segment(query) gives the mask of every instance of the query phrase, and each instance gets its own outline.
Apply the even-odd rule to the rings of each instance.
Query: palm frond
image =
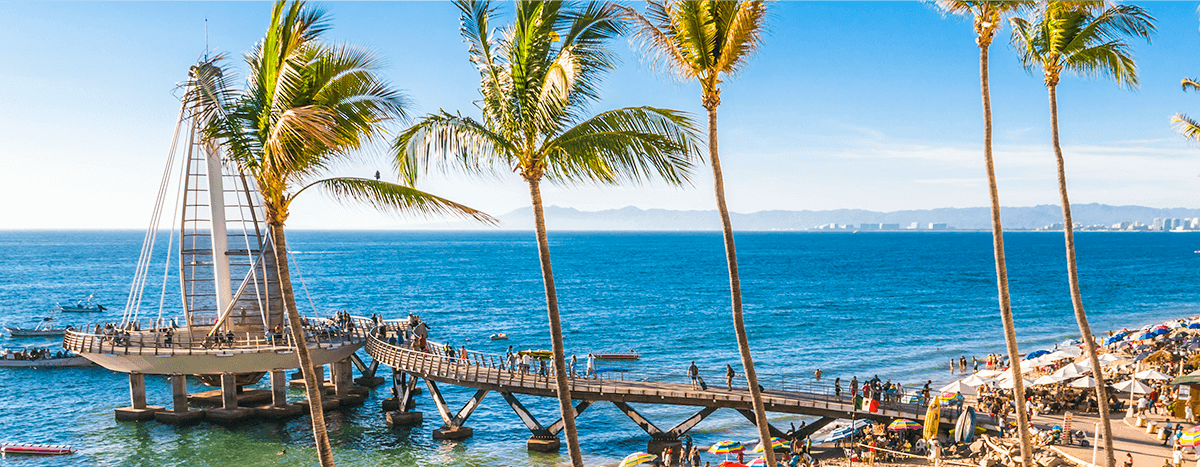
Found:
[[[1114,40],[1106,43],[1097,45],[1076,51],[1067,57],[1064,68],[1086,77],[1094,77],[1105,76],[1111,78],[1121,87],[1137,87],[1138,81],[1136,64],[1129,50],[1129,46],[1123,42]]]
[[[1184,78],[1181,82],[1181,86],[1185,91],[1190,89],[1196,91],[1200,91],[1200,82],[1195,79]]]
[[[432,166],[445,170],[452,168],[458,169],[470,174],[493,174],[502,166],[508,169],[523,165],[519,157],[522,151],[510,141],[473,119],[443,111],[437,114],[430,114],[397,136],[391,147],[395,155],[394,164],[402,180],[408,185],[415,186],[419,175]]]
[[[694,124],[687,114],[677,111],[647,107],[633,107],[604,112],[569,129],[548,143],[544,149],[547,181],[562,184],[597,183],[614,184],[625,182],[642,183],[655,175],[671,184],[678,185],[688,182],[691,169],[699,159],[698,132]]]
[[[1176,114],[1171,121],[1176,131],[1186,138],[1196,142],[1200,142],[1200,123],[1184,114]]]
[[[633,48],[640,51],[643,58],[654,71],[671,77],[679,81],[695,78],[696,70],[681,51],[673,30],[669,28],[669,17],[662,3],[651,0],[647,2],[647,16],[640,14],[631,7],[618,5],[622,12],[622,17],[632,26],[633,34],[630,39]]]
[[[715,67],[718,71],[731,75],[736,75],[762,43],[762,34],[764,30],[767,13],[766,3],[761,0],[744,0],[736,2],[715,2],[729,7],[732,11],[726,14],[730,15],[727,27],[718,29],[724,33],[723,42],[719,47],[720,55]]]
[[[318,187],[340,203],[347,204],[363,204],[380,211],[403,215],[414,215],[426,218],[449,215],[494,225],[500,224],[497,219],[485,213],[449,200],[406,186],[372,179],[343,177],[319,180],[303,187],[290,197],[294,198],[309,187]]]

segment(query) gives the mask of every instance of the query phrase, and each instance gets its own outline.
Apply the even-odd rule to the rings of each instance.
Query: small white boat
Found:
[[[0,443],[0,453],[9,454],[53,455],[58,455],[71,454],[75,450],[70,446],[64,445],[31,444],[25,443]]]
[[[500,333],[496,334],[492,334],[490,337],[491,340],[507,340],[508,338],[507,334],[503,333]]]
[[[13,338],[24,337],[59,337],[63,336],[66,330],[72,328],[56,328],[50,323],[54,320],[49,317],[42,319],[42,321],[32,329],[23,328],[15,326],[3,326],[10,334]]]
[[[41,368],[64,367],[79,367],[91,365],[91,361],[83,357],[68,351],[64,352],[51,353],[48,349],[27,349],[20,350],[6,349],[0,351],[0,368]]]

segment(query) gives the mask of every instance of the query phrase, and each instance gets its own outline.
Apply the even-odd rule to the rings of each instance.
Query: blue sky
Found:
[[[853,209],[889,210],[987,205],[981,150],[982,129],[977,50],[969,21],[945,17],[926,4],[914,2],[776,2],[764,47],[742,74],[724,83],[720,113],[721,151],[731,211]],[[262,2],[0,3],[0,167],[0,228],[145,228],[179,108],[174,88],[205,48],[205,18],[211,49],[240,58],[265,31],[270,5]],[[1200,149],[1178,137],[1168,119],[1178,111],[1200,116],[1200,95],[1182,92],[1180,78],[1200,76],[1200,36],[1196,2],[1141,2],[1159,21],[1154,44],[1135,43],[1141,78],[1140,90],[1123,90],[1108,82],[1068,77],[1059,86],[1060,124],[1073,202],[1200,208]],[[459,34],[456,8],[444,2],[333,2],[321,4],[335,19],[328,38],[371,47],[388,60],[388,77],[414,101],[416,115],[443,109],[473,114],[478,82]],[[1047,94],[1041,80],[1023,71],[1007,42],[1007,27],[990,50],[996,159],[1003,205],[1057,204],[1057,191],[1049,139]],[[712,210],[711,176],[707,166],[698,169],[692,187],[575,187],[546,189],[545,203],[591,211],[623,207]],[[698,85],[665,81],[641,64],[624,39],[611,44],[624,61],[605,82],[604,97],[594,111],[633,105],[650,105],[690,111],[702,119]],[[499,180],[432,174],[419,187],[498,215],[529,204],[527,188],[514,176]],[[403,228],[428,221],[390,217],[310,195],[294,204],[289,226],[305,228]],[[372,152],[368,161],[339,166],[339,174],[366,176],[389,167],[381,150]]]

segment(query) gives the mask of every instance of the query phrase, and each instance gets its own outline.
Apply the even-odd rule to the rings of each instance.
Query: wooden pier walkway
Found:
[[[430,352],[417,351],[381,340],[374,331],[366,343],[366,350],[373,360],[392,368],[398,411],[389,414],[389,421],[398,424],[411,424],[421,421],[421,414],[408,412],[418,379],[424,380],[445,425],[434,433],[435,438],[464,438],[471,435],[470,429],[463,425],[489,392],[499,392],[534,435],[528,444],[531,450],[558,450],[557,432],[562,429],[561,419],[549,425],[541,424],[523,407],[516,394],[555,398],[557,393],[554,377],[507,368],[504,356],[470,351],[463,355],[448,356],[437,350]],[[595,402],[606,401],[614,404],[652,437],[651,446],[674,444],[683,434],[716,410],[724,408],[736,410],[753,423],[751,398],[743,379],[727,389],[723,383],[709,384],[707,389],[695,388],[685,374],[652,374],[633,372],[602,373],[596,378],[573,376],[569,380],[572,397],[578,401],[576,416]],[[838,398],[831,383],[818,384],[810,378],[760,374],[764,404],[768,412],[799,414],[820,417],[818,422],[806,425],[798,436],[807,436],[836,419],[865,418],[887,423],[898,417],[924,422],[926,406],[896,402],[880,402],[877,412],[856,411],[847,390]],[[701,409],[694,415],[671,429],[660,429],[631,407],[629,403],[659,404],[697,407]],[[438,390],[437,384],[448,384],[478,390],[461,409],[453,413]],[[947,409],[941,423],[953,427],[955,413]],[[979,425],[994,429],[997,422],[983,415]],[[770,427],[774,436],[784,436],[780,430]],[[397,328],[393,325],[387,325],[391,335]],[[429,342],[430,349],[441,349],[438,345]]]

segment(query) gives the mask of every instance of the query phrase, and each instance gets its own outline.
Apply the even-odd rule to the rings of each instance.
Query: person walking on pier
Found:
[[[586,364],[587,377],[593,378],[593,379],[597,377],[595,360],[595,356],[589,352]]]
[[[841,400],[841,396],[842,388],[840,382],[840,377],[836,378],[835,379],[835,397],[839,400]]]
[[[731,365],[727,364],[726,377],[727,388],[732,391],[732,380],[736,374],[734,370]]]
[[[858,386],[858,381],[857,376],[853,376],[850,385],[850,392],[849,397],[852,399],[857,396]]]
[[[690,379],[691,385],[693,389],[699,389],[698,378],[698,368],[694,361],[692,361],[688,369],[688,375]]]
[[[578,360],[576,355],[572,353],[569,369],[569,376],[573,379],[577,374],[576,369]]]

